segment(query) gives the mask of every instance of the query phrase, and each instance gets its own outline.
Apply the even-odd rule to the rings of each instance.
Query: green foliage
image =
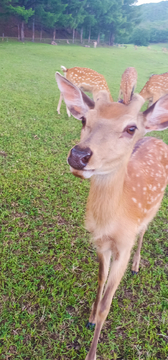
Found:
[[[116,35],[124,32],[129,33],[134,25],[135,20],[138,21],[137,18],[138,7],[130,6],[136,1],[132,0],[73,0],[69,1],[65,0],[35,0],[32,4],[32,0],[3,0],[1,7],[2,7],[2,13],[8,15],[12,14],[16,16],[17,24],[19,19],[26,22],[33,17],[33,19],[38,26],[50,29],[62,28],[68,28],[80,30],[82,28],[86,34],[91,33],[96,37],[101,34],[111,44],[113,44]]]
[[[144,4],[138,7],[140,11],[139,13],[141,21],[141,24],[136,23],[135,31],[135,35],[138,40],[138,44],[144,45],[148,43],[149,42],[151,43],[168,42],[168,26],[167,22],[168,14],[168,2],[166,1],[161,1],[163,2],[148,4]],[[145,41],[138,38],[138,32],[143,33],[145,36]],[[133,33],[133,37],[132,35],[129,40],[127,39],[125,40],[131,43],[133,41],[134,35]]]
[[[25,6],[17,6],[15,7],[11,5],[9,5],[8,10],[12,13],[16,15],[22,19],[27,23],[29,19],[29,18],[33,16],[34,12],[31,7],[30,9],[25,9]]]
[[[47,4],[45,0],[43,1],[41,1],[39,5],[38,2],[35,7],[35,15],[37,20],[44,26],[49,28],[53,28],[57,26],[65,26],[67,19],[67,15],[64,14],[64,13],[66,9],[66,4],[62,4],[62,1],[60,0],[54,1],[56,0],[48,0],[47,2]]]
[[[151,22],[162,21],[166,20],[167,22],[168,14],[168,2],[166,1],[162,1],[158,3],[146,4],[144,4],[139,7],[141,12],[141,16],[142,22]]]
[[[84,20],[86,15],[84,7],[86,1],[76,0],[71,0],[69,4],[69,6],[67,6],[67,10],[69,15],[69,24],[72,29],[76,29],[77,28],[79,24],[83,24]]]
[[[54,75],[55,71],[60,71],[60,64],[68,67],[79,66],[92,68],[105,76],[113,98],[117,100],[122,72],[129,66],[135,66],[138,73],[137,91],[140,91],[152,73],[162,73],[167,71],[167,55],[163,54],[159,46],[152,47],[150,51],[143,47],[135,51],[132,45],[125,48],[97,48],[95,57],[95,49],[73,46],[55,46],[27,43],[10,42],[0,42],[1,63],[0,112],[1,116],[0,131],[0,170],[1,174],[0,211],[1,220],[0,227],[0,288],[0,358],[14,360],[84,360],[92,339],[93,331],[85,329],[97,287],[98,264],[94,249],[89,241],[89,234],[85,231],[84,222],[85,207],[89,189],[89,181],[83,181],[71,175],[66,159],[70,148],[77,143],[80,137],[81,123],[72,117],[68,119],[64,103],[61,108],[61,116],[56,113],[59,96],[59,92]],[[167,251],[168,245],[167,234],[168,192],[166,192],[161,208],[145,235],[142,251],[142,256],[139,275],[132,277],[130,263],[115,296],[107,319],[102,329],[97,356],[98,360],[121,359],[133,360],[142,359],[167,359],[168,287],[168,262]],[[153,135],[162,138],[168,144],[168,130]]]
[[[165,42],[165,43],[168,42],[168,28],[163,29],[155,28],[151,28],[150,31],[150,42],[154,43]]]
[[[130,42],[136,45],[141,46],[147,46],[149,43],[149,34],[145,29],[138,27],[140,28],[135,28],[135,29],[131,37]]]

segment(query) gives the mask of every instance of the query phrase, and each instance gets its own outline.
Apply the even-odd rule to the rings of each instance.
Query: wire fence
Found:
[[[57,39],[53,40],[52,38],[45,38],[35,37],[33,42],[32,40],[32,37],[24,37],[24,42],[30,42],[47,44],[58,45],[68,45],[66,46],[72,45],[76,45],[86,47],[94,47],[94,42],[98,42],[94,39],[91,39],[89,43],[88,40],[89,39],[83,39],[82,44],[80,40],[81,39],[76,38],[73,44],[73,40],[71,39]],[[17,41],[22,42],[16,37],[2,36],[0,39],[1,42]],[[100,41],[99,45],[98,43],[97,46],[100,47],[111,47],[108,43]],[[114,46],[122,47],[126,47],[125,46],[124,44],[114,44]]]

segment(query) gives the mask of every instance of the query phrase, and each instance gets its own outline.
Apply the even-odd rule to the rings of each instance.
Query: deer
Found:
[[[53,42],[52,40],[51,45],[57,45],[57,44],[54,40]]]
[[[124,104],[128,104],[130,102],[137,84],[137,72],[135,68],[133,67],[128,67],[124,72],[122,75],[119,94],[118,101],[122,102],[121,97],[122,95],[123,97],[123,102]]]
[[[140,94],[144,99],[145,101],[149,101],[148,107],[149,106],[150,106],[158,100],[159,98],[168,93],[168,72],[166,73],[165,73],[158,75],[155,74],[151,76],[144,86],[142,90],[141,89]]]
[[[104,90],[108,92],[109,99],[112,103],[113,99],[111,95],[111,94],[104,76],[93,70],[88,68],[75,67],[67,69],[66,67],[62,66],[61,67],[61,68],[65,75],[66,79],[70,81],[84,91],[92,93],[94,101],[95,100],[96,100],[97,95],[100,90]],[[59,113],[60,115],[61,102],[62,104],[63,96],[61,92],[57,108],[58,115]],[[66,106],[68,116],[70,117],[71,115],[69,110]]]
[[[83,179],[90,179],[90,189],[87,201],[85,223],[86,229],[91,233],[93,245],[96,249],[99,261],[98,290],[89,318],[88,327],[96,326],[90,349],[85,360],[96,360],[96,349],[102,327],[109,312],[113,297],[126,270],[132,249],[138,236],[138,246],[133,259],[132,270],[133,274],[138,274],[140,262],[140,252],[145,231],[159,209],[168,180],[168,147],[162,140],[152,137],[144,137],[145,133],[152,131],[168,129],[168,95],[163,96],[151,107],[143,112],[139,112],[145,100],[141,95],[135,94],[128,105],[116,102],[110,102],[108,93],[99,92],[96,102],[90,99],[77,87],[57,72],[56,77],[57,83],[66,104],[74,117],[82,122],[82,129],[79,143],[70,150],[67,158],[70,170],[73,175]]]
[[[168,51],[168,49],[166,48],[162,48],[162,50],[164,53]]]

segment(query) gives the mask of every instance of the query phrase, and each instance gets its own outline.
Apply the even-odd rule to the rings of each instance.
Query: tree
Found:
[[[57,39],[56,38],[56,32],[57,28],[62,27],[62,28],[67,25],[67,21],[68,17],[66,14],[66,10],[67,4],[60,0],[41,0],[36,6],[35,11],[35,15],[39,24],[40,24],[41,28],[41,34],[42,32],[42,28],[45,27],[51,29],[53,29],[53,40]]]
[[[75,35],[75,31],[79,25],[82,25],[84,21],[86,14],[84,7],[86,3],[87,0],[69,0],[67,8],[67,13],[69,16],[69,20],[68,18],[69,25],[72,30],[73,34],[73,42],[74,44]]]
[[[81,27],[82,25],[81,32],[84,27],[85,30],[85,35],[87,32],[88,36],[88,43],[90,43],[91,33],[91,28],[96,24],[95,11],[93,7],[93,0],[87,0],[87,2],[86,0],[83,8],[84,8],[83,24],[82,22]],[[81,39],[82,41],[82,38]]]
[[[131,31],[136,21],[136,23],[140,22],[139,15],[139,10],[137,6],[131,6],[137,2],[137,0],[114,0],[109,12],[107,19],[106,33],[109,33],[109,45],[113,45],[113,44],[115,40],[116,36],[123,35],[128,35]]]
[[[95,13],[95,17],[96,21],[95,28],[97,32],[97,41],[99,44],[100,38],[100,34],[105,32],[106,27],[108,23],[109,25],[109,16],[111,8],[112,7],[114,2],[118,0],[104,0],[103,2],[100,0],[93,0],[93,1],[92,5]]]
[[[34,12],[32,9],[31,4],[31,2],[26,0],[12,0],[11,2],[12,4],[7,5],[7,8],[11,14],[14,14],[18,20],[18,38],[19,36],[19,30],[20,28],[19,23],[21,20],[21,40],[24,41],[24,23],[27,23],[29,19],[33,16]]]
[[[124,34],[126,38],[132,32],[136,25],[137,27],[141,21],[141,11],[139,6],[131,6],[137,2],[137,0],[136,1],[132,0],[124,0],[124,2],[122,6],[122,11],[124,19],[124,21],[122,25],[119,30],[118,34],[120,35]]]
[[[109,40],[109,44],[113,45],[116,37],[123,36],[128,36],[133,27],[139,20],[138,15],[139,7],[131,6],[136,0],[56,0],[1,0],[2,2],[3,12],[7,14],[13,14],[17,20],[18,30],[18,38],[20,33],[20,20],[21,22],[21,37],[24,41],[24,23],[28,23],[32,25],[32,40],[34,40],[34,32],[35,24],[40,27],[40,38],[42,38],[42,29],[53,29],[53,41],[56,37],[56,30],[65,28],[69,31],[71,28],[73,35],[73,43],[75,36],[75,31],[79,30],[81,34],[81,43],[83,40],[83,31],[88,37],[88,42],[90,42],[91,32],[92,30],[92,36],[97,37],[97,41],[100,42],[100,35],[104,38]]]
[[[133,44],[135,45],[142,46],[146,46],[149,44],[150,34],[145,30],[147,29],[143,28],[138,27],[140,28],[137,27],[134,31],[131,38],[131,42],[135,43]]]

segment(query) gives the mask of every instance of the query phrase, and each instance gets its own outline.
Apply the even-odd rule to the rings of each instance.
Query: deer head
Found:
[[[63,95],[65,103],[74,117],[82,121],[82,125],[81,136],[79,144],[72,148],[68,156],[68,162],[74,175],[84,178],[88,178],[94,175],[101,175],[116,172],[123,164],[127,162],[133,150],[135,143],[149,131],[158,130],[162,130],[168,127],[167,114],[168,110],[167,107],[168,96],[164,97],[147,111],[140,113],[144,100],[140,95],[136,94],[129,105],[125,105],[120,103],[112,103],[108,101],[108,94],[104,91],[99,92],[95,103],[81,91],[58,73],[57,72],[56,78],[59,88]]]

